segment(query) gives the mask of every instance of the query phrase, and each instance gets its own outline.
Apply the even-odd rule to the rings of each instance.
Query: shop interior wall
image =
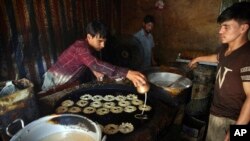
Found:
[[[0,16],[1,20],[0,25],[0,80],[3,81],[26,77],[39,86],[41,82],[42,76],[47,69],[55,62],[59,54],[72,43],[75,39],[82,38],[84,34],[83,30],[88,22],[97,19],[103,20],[108,26],[112,35],[121,34],[128,35],[137,32],[141,27],[143,17],[147,14],[151,14],[155,16],[156,22],[153,33],[155,40],[156,46],[154,50],[156,59],[160,65],[176,59],[178,52],[193,52],[207,54],[215,51],[219,43],[218,39],[216,19],[220,11],[221,5],[221,0],[162,0],[165,4],[164,9],[160,10],[154,7],[157,0],[64,0],[0,0]]]
[[[120,0],[42,0],[0,0],[0,20],[1,18],[0,27],[0,81],[14,80],[15,79],[26,78],[30,80],[34,83],[38,90],[41,84],[42,77],[44,73],[56,60],[59,54],[73,42],[77,39],[84,38],[84,30],[88,22],[97,19],[101,20],[108,25],[112,32],[119,32],[120,26]]]
[[[218,38],[218,26],[216,22],[216,19],[220,11],[221,0],[162,0],[165,4],[163,9],[158,9],[155,7],[155,3],[157,0],[122,0],[122,17],[121,30],[122,34],[132,34],[140,29],[142,22],[142,18],[147,14],[152,14],[155,18],[156,21],[155,26],[153,33],[156,45],[154,50],[156,59],[159,64],[164,64],[170,61],[174,61],[177,56],[178,52],[191,52],[190,56],[194,55],[207,54],[211,53],[215,51],[219,43]]]

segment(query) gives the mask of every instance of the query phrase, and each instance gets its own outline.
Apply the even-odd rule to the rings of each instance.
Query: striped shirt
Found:
[[[67,49],[59,56],[57,62],[47,71],[50,73],[57,79],[57,84],[63,84],[69,82],[71,82],[77,80],[87,67],[91,70],[93,70],[102,73],[112,79],[121,78],[125,78],[127,74],[128,70],[128,69],[115,66],[105,62],[98,59],[94,56],[92,54],[91,48],[88,44],[87,40],[77,40]]]

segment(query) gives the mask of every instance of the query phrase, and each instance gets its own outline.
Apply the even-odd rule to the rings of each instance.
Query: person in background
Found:
[[[97,78],[97,80],[102,80],[103,76],[106,75],[112,79],[117,79],[126,78],[132,81],[135,87],[146,83],[146,77],[141,73],[137,71],[130,70],[126,68],[122,68],[117,66],[112,65],[106,62],[100,60],[93,56],[93,51],[99,51],[104,48],[104,45],[106,41],[107,30],[104,24],[98,21],[93,21],[87,25],[86,30],[87,35],[85,39],[77,40],[64,51],[59,57],[54,65],[53,64],[44,75],[44,79],[42,87],[42,91],[46,91],[56,86],[76,81],[85,70],[89,68]]]
[[[249,123],[250,119],[250,62],[249,58],[250,50],[250,43],[248,38],[248,34],[250,26],[250,2],[239,2],[241,3],[236,3],[226,9],[218,16],[217,21],[220,24],[219,35],[222,44],[220,48],[218,48],[218,53],[206,56],[203,56],[195,58],[189,63],[189,67],[193,68],[197,62],[203,61],[210,62],[217,62],[218,64],[213,100],[211,104],[209,117],[208,130],[206,138],[207,141],[228,141],[230,137],[229,134],[229,129],[230,125],[234,124],[239,125],[245,125]]]
[[[153,56],[152,50],[154,46],[155,46],[153,37],[151,33],[151,32],[153,29],[155,22],[155,20],[153,16],[151,15],[146,15],[143,20],[142,27],[139,31],[134,34],[134,38],[135,36],[140,42],[143,48],[144,57],[143,61],[143,69],[145,69],[151,66],[156,64],[156,63]]]

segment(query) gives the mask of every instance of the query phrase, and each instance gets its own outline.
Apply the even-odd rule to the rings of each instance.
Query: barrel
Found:
[[[210,106],[213,95],[215,78],[216,78],[216,68],[215,66],[205,65],[198,65],[198,67],[197,68],[193,70],[193,83],[191,95],[191,99],[189,103],[187,104],[186,111],[189,115],[197,116],[201,116],[203,115],[207,116],[209,113]]]
[[[185,111],[184,120],[183,122],[181,135],[183,139],[187,140],[200,141],[204,140],[208,123],[209,111],[213,95],[214,89],[214,84],[216,77],[216,66],[207,65],[203,65],[199,64],[198,67],[193,70],[193,84],[191,94],[191,99],[189,103],[187,105]]]

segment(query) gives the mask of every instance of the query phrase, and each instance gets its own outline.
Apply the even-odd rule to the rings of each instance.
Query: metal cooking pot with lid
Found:
[[[62,114],[60,115],[51,115],[43,117],[30,123],[22,129],[15,134],[11,139],[10,141],[70,141],[101,141],[102,132],[101,131],[100,127],[94,122],[87,118],[83,116],[72,114]]]
[[[151,72],[153,73],[149,73],[147,77],[148,77],[149,82],[153,83],[154,84],[159,87],[160,87],[174,95],[180,94],[179,93],[183,90],[188,88],[192,85],[192,81],[188,78],[178,74],[167,72]]]

